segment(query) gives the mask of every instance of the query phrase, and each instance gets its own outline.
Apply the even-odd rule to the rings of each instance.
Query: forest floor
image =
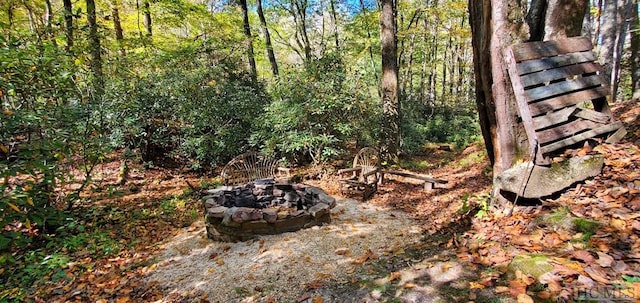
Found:
[[[510,217],[488,212],[488,199],[491,186],[490,167],[482,146],[475,144],[461,151],[451,151],[434,147],[400,165],[405,169],[448,180],[447,188],[427,191],[411,180],[390,177],[372,198],[364,203],[339,195],[334,167],[301,170],[304,182],[321,187],[338,198],[337,207],[332,210],[333,222],[329,225],[237,243],[218,243],[205,238],[202,208],[198,196],[186,182],[202,189],[211,187],[213,178],[184,173],[174,170],[133,165],[127,183],[121,186],[117,180],[121,161],[117,158],[97,168],[96,185],[85,190],[86,203],[76,208],[81,228],[66,238],[64,256],[56,265],[60,267],[30,284],[26,301],[43,302],[407,302],[572,302],[582,299],[639,302],[640,292],[640,109],[636,104],[622,103],[615,106],[616,116],[626,124],[629,133],[622,143],[600,146],[592,150],[576,150],[574,154],[601,153],[606,157],[603,174],[532,206],[518,206]],[[17,287],[0,290],[1,298],[10,298],[21,291]]]

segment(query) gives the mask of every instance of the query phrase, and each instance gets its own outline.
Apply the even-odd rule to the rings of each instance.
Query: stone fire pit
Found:
[[[330,222],[330,209],[335,206],[336,200],[325,192],[321,188],[299,184],[279,183],[272,179],[259,179],[244,185],[236,186],[224,186],[208,191],[209,195],[203,198],[205,210],[205,220],[208,237],[218,241],[243,241],[255,238],[261,235],[268,235],[294,231]]]

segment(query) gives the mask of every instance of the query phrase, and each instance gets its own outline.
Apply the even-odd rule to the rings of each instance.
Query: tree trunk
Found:
[[[544,34],[544,27],[546,16],[546,12],[548,4],[548,0],[532,0],[530,6],[529,10],[525,18],[526,21],[529,27],[530,34],[529,41],[542,41]]]
[[[339,50],[340,45],[339,44],[339,37],[337,19],[337,15],[335,5],[335,0],[330,0],[330,8],[332,16],[333,26],[334,30],[334,34],[335,44],[336,50]]]
[[[251,76],[254,81],[257,81],[257,71],[252,40],[252,36],[250,26],[248,13],[247,0],[239,0],[239,3],[242,10],[243,18],[243,22],[244,32],[246,39],[246,46],[247,58],[250,69]]]
[[[633,5],[631,11],[630,30],[629,30],[631,37],[630,36],[631,44],[630,48],[631,56],[631,62],[632,94],[632,100],[636,101],[640,101],[640,21],[638,17],[638,5]]]
[[[257,0],[257,10],[258,14],[264,34],[267,51],[268,58],[270,63],[273,75],[276,76],[279,74],[278,67],[271,40],[270,34],[267,25],[262,6],[262,0]]]
[[[383,159],[393,162],[397,162],[399,153],[400,133],[400,120],[399,111],[400,107],[398,95],[398,77],[397,54],[396,27],[396,9],[394,0],[381,0],[382,10],[380,16],[382,64],[382,78],[381,82],[383,113],[382,119],[381,140],[381,155]]]
[[[89,29],[90,67],[93,75],[93,81],[94,93],[92,97],[93,101],[100,100],[104,93],[104,79],[102,69],[100,40],[98,33],[98,26],[96,16],[96,9],[94,0],[86,0],[87,12],[87,17]]]
[[[146,35],[149,37],[153,36],[152,35],[152,21],[150,9],[150,4],[148,0],[144,0],[143,5],[144,24],[146,31]]]
[[[521,146],[527,140],[517,122],[518,115],[513,91],[507,76],[506,67],[503,51],[508,45],[525,41],[528,35],[524,22],[524,15],[516,0],[503,1],[499,0],[469,0],[469,15],[472,32],[472,41],[474,60],[474,70],[476,82],[476,101],[478,109],[480,123],[488,154],[493,166],[493,174],[494,178],[514,164],[518,159],[518,155],[528,155],[527,146]]]
[[[70,53],[74,42],[73,35],[73,19],[72,4],[71,0],[63,0],[64,11],[65,27],[65,33],[66,43],[65,50]]]
[[[123,31],[120,20],[118,0],[113,0],[111,1],[113,20],[114,30],[117,44],[119,49],[120,54],[123,55],[125,54],[124,41]]]
[[[603,8],[600,29],[600,35],[599,39],[601,42],[599,46],[599,57],[604,69],[604,75],[607,79],[611,79],[613,67],[614,67],[613,61],[615,49],[617,33],[617,21],[616,23],[618,9],[617,4],[617,0],[602,0],[603,4]]]
[[[567,37],[572,37],[581,35],[582,31],[582,26],[587,7],[589,6],[589,0],[549,0],[547,10],[545,17],[544,34],[544,40],[552,40]]]

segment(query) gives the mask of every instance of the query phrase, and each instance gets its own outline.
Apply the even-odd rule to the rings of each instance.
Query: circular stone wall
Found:
[[[335,206],[336,200],[325,192],[321,188],[299,184],[277,183],[272,179],[260,179],[241,186],[225,186],[210,190],[208,195],[203,198],[205,210],[205,221],[208,238],[219,241],[243,241],[255,238],[261,235],[268,235],[294,231],[330,222],[330,209]]]

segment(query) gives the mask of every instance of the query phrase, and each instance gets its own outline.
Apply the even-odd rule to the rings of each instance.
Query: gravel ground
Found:
[[[338,199],[337,205],[332,211],[332,224],[274,236],[264,236],[257,240],[235,243],[214,242],[206,238],[203,223],[199,222],[165,244],[163,253],[151,267],[147,282],[158,286],[168,294],[163,302],[174,302],[176,298],[203,298],[211,302],[298,302],[303,300],[309,289],[315,289],[326,283],[346,281],[358,265],[378,256],[391,253],[418,242],[422,234],[418,222],[408,218],[405,213],[363,203],[350,199]]]

